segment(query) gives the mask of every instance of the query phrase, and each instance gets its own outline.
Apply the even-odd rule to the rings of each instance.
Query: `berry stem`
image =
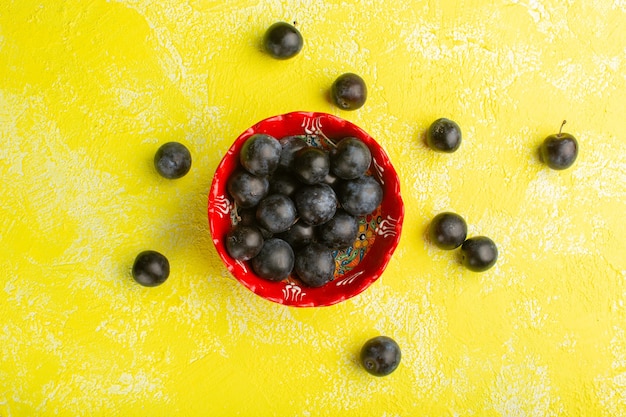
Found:
[[[237,201],[233,202],[233,211],[235,215],[237,222],[241,222],[242,219],[241,218],[238,212],[239,208],[236,202]]]
[[[566,123],[566,120],[563,120],[562,125],[561,123],[560,129],[558,135],[559,136],[561,136],[563,127]]]

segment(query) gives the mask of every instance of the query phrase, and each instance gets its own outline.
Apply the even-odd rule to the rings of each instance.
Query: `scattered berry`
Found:
[[[377,336],[367,341],[362,347],[360,354],[360,361],[364,369],[369,373],[375,376],[386,376],[393,372],[398,366],[401,360],[401,353],[400,348],[396,342],[391,338],[386,336]]]
[[[263,42],[266,52],[276,59],[280,59],[282,60],[292,58],[300,52],[303,46],[303,37],[296,27],[286,22],[276,22],[268,28],[264,36]]]
[[[166,281],[170,272],[170,266],[166,257],[160,253],[152,250],[147,250],[138,254],[134,262],[132,269],[132,275],[135,281],[143,286],[152,287],[160,285]]]
[[[569,168],[576,160],[578,153],[578,143],[574,136],[568,133],[563,133],[562,130],[567,121],[563,120],[559,133],[547,136],[540,148],[541,159],[551,168],[557,170],[563,170]]]
[[[450,212],[443,212],[435,216],[431,222],[429,229],[429,237],[432,242],[441,249],[450,250],[454,249],[462,245],[466,238],[467,234],[467,225],[464,219],[458,214]]]
[[[367,98],[367,88],[363,79],[358,75],[351,73],[346,73],[339,76],[332,85],[331,90],[331,97],[334,103],[340,108],[344,110],[355,110],[363,106]]]
[[[445,118],[441,118],[434,121],[429,128],[427,132],[427,143],[429,147],[436,151],[448,153],[455,152],[460,147],[462,138],[461,131],[457,123],[451,120]]]
[[[482,272],[488,270],[496,263],[498,256],[498,252],[497,247],[493,241],[489,238],[484,236],[468,238],[461,246],[462,264],[470,270],[476,272]]]
[[[154,164],[158,173],[165,178],[170,179],[177,179],[182,177],[189,172],[192,163],[190,151],[182,144],[177,142],[169,142],[162,145],[157,151],[154,157]]]

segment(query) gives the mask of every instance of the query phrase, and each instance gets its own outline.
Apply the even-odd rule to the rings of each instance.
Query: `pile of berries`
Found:
[[[375,211],[383,200],[383,190],[380,184],[369,172],[372,161],[371,151],[363,141],[355,137],[343,137],[336,144],[324,136],[330,150],[308,144],[305,136],[288,136],[278,139],[270,135],[257,133],[248,138],[243,145],[239,154],[239,166],[228,179],[227,188],[236,208],[237,222],[227,234],[225,246],[229,255],[240,261],[249,261],[252,270],[262,278],[272,281],[282,281],[294,272],[303,284],[312,287],[320,287],[334,279],[336,252],[351,247],[357,237],[359,218]]]

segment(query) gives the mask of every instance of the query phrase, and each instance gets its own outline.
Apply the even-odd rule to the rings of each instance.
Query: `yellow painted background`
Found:
[[[221,416],[626,416],[626,158],[624,112],[626,105],[626,3],[622,0],[311,1],[191,0],[56,1],[4,0],[0,10],[0,416]],[[367,130],[386,148],[400,176],[407,217],[398,249],[383,277],[362,294],[337,306],[315,309],[289,308],[260,299],[230,277],[218,258],[209,235],[206,216],[207,195],[214,170],[235,136],[262,118],[295,110],[322,111],[342,116]],[[495,268],[477,275],[458,264],[458,253],[435,249],[424,237],[430,219],[444,209],[458,212],[468,221],[470,235],[490,235],[501,251]],[[403,360],[397,371],[385,378],[371,377],[358,366],[357,354],[365,339],[380,334],[392,336],[402,348]],[[539,162],[536,149],[546,135],[556,132],[563,118],[580,143],[580,157],[569,171],[551,171]],[[297,21],[306,43],[300,55],[289,61],[272,60],[259,49],[264,29],[277,20]],[[341,112],[326,100],[331,81],[347,70],[361,74],[369,86],[366,106],[355,112]],[[171,260],[171,278],[159,288],[144,288],[134,283],[129,272],[136,253],[145,249],[160,250]],[[193,154],[193,167],[186,177],[173,181],[159,178],[151,163],[158,145],[173,140],[185,143]],[[424,145],[423,134],[437,117],[451,117],[463,128],[464,142],[455,154],[435,154]]]

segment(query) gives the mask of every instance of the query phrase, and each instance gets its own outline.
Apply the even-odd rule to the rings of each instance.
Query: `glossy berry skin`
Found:
[[[246,140],[240,152],[240,161],[242,166],[249,172],[254,175],[263,177],[268,176],[274,172],[278,166],[281,157],[282,147],[279,141],[275,138],[266,134],[255,134]]]
[[[252,268],[256,274],[265,279],[272,281],[280,281],[288,277],[293,269],[294,263],[294,252],[290,245],[286,242],[277,238],[272,238],[265,241],[261,250],[258,255],[251,259],[250,262]]]
[[[331,250],[320,244],[314,242],[296,251],[295,256],[294,271],[303,282],[310,287],[320,287],[331,281],[334,277],[335,267],[335,260]]]
[[[295,205],[290,198],[282,194],[272,194],[261,200],[257,208],[256,217],[259,225],[265,229],[272,233],[280,233],[285,231],[295,223],[297,214]]]
[[[177,179],[182,177],[188,173],[191,167],[192,161],[190,152],[183,144],[176,142],[169,142],[162,145],[155,154],[154,159],[154,165],[158,173],[165,178],[170,179]]]
[[[436,151],[440,152],[451,153],[456,151],[461,146],[462,136],[460,128],[456,122],[445,118],[440,118],[432,123],[427,132],[426,140],[429,147]]]
[[[279,163],[279,168],[288,169],[291,167],[292,162],[295,155],[299,150],[304,148],[308,146],[304,138],[297,136],[286,136],[279,140],[282,149],[280,158]]]
[[[369,168],[372,160],[371,152],[364,142],[357,138],[352,137],[348,137],[343,139],[338,143],[336,148],[332,150],[330,156],[331,168],[331,172],[341,179],[355,179],[364,175]]]
[[[299,220],[294,224],[286,231],[276,236],[282,239],[289,243],[292,248],[297,249],[301,247],[305,246],[311,243],[315,240],[315,230],[314,226],[309,225]]]
[[[372,176],[367,176],[352,180],[341,181],[336,188],[340,204],[345,211],[355,216],[360,216],[370,214],[381,204],[383,197],[383,191],[381,186]]]
[[[331,98],[336,105],[341,109],[346,110],[355,110],[363,106],[367,98],[367,87],[364,80],[359,75],[352,73],[344,73],[337,78],[332,85],[331,90]]]
[[[281,170],[280,172],[276,172],[269,180],[269,193],[272,194],[276,193],[281,194],[288,196],[292,196],[298,188],[302,187],[302,183],[290,172]]]
[[[229,231],[226,237],[226,247],[228,254],[235,259],[244,261],[252,258],[258,254],[263,246],[264,240],[262,234],[259,229],[253,226],[247,226],[239,224]]]
[[[574,136],[568,133],[559,133],[557,134],[548,136],[542,144],[540,150],[542,161],[554,170],[563,170],[572,166],[576,159],[578,154],[578,143]]]
[[[452,250],[462,245],[466,238],[467,234],[467,225],[464,219],[458,214],[450,212],[443,212],[435,216],[431,222],[429,229],[429,239],[438,247],[445,250]]]
[[[389,337],[385,336],[377,336],[367,341],[362,347],[360,354],[360,361],[364,369],[369,373],[375,376],[386,376],[396,370],[401,360],[401,350],[397,343]]]
[[[471,271],[478,272],[482,272],[487,270],[494,266],[498,257],[498,252],[497,247],[493,241],[489,238],[484,236],[478,236],[476,237],[468,238],[461,246],[462,264]]]
[[[152,287],[160,285],[166,281],[170,273],[170,267],[168,259],[158,251],[148,250],[138,254],[134,262],[132,269],[132,275],[134,280],[143,286]]]
[[[331,187],[326,184],[316,184],[302,187],[294,194],[294,200],[300,219],[306,223],[314,226],[322,224],[328,221],[334,216],[337,209],[337,196]]]
[[[355,241],[358,235],[358,221],[356,217],[351,215],[343,210],[338,210],[333,218],[317,228],[317,234],[319,242],[331,249],[341,250],[350,247]]]
[[[256,176],[242,169],[240,169],[233,174],[232,174],[227,183],[227,189],[230,195],[238,206],[242,208],[249,208],[255,206],[267,195],[269,188],[269,182],[267,178]]]
[[[292,163],[292,171],[295,173],[299,180],[306,184],[315,184],[323,182],[329,173],[330,169],[330,159],[328,153],[323,149],[316,147],[307,147],[298,151],[295,156]]]
[[[286,22],[276,22],[269,27],[264,36],[263,43],[265,51],[274,58],[283,60],[291,58],[298,54],[301,50],[303,46],[303,38],[300,32],[292,25]]]

